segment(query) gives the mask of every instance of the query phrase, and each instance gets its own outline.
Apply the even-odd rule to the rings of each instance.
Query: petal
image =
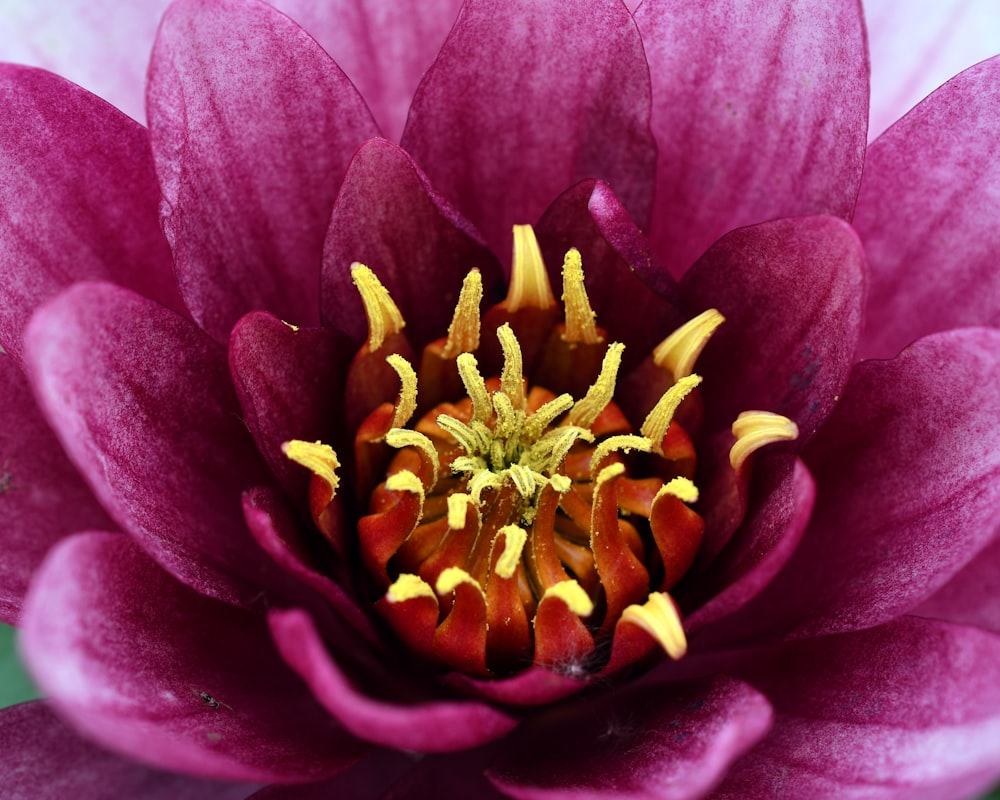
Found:
[[[293,18],[315,37],[357,86],[386,136],[397,142],[402,133],[411,99],[423,74],[432,62],[454,22],[462,0],[396,0],[392,4],[376,0],[333,0],[319,4],[311,0],[272,0],[272,4]]]
[[[484,772],[494,749],[488,747],[442,756],[428,756],[421,759],[403,778],[393,785],[381,800],[426,800],[439,797],[456,798],[474,797],[478,800],[500,800],[511,796],[497,790],[487,779]]]
[[[386,675],[383,665],[369,665],[349,676],[321,641],[311,620],[299,610],[271,612],[269,619],[278,651],[307,684],[320,702],[350,731],[361,738],[383,746],[419,752],[446,752],[474,747],[504,735],[516,725],[516,720],[482,702],[427,697],[423,702],[404,701],[386,698],[403,676]],[[382,697],[369,696],[358,684],[362,679],[381,693]]]
[[[464,5],[454,28],[414,97],[402,142],[435,184],[484,234],[496,253],[509,253],[512,224],[533,222],[560,191],[586,177],[607,181],[640,226],[646,223],[651,202],[655,147],[648,129],[649,77],[638,32],[624,5],[610,0],[566,0],[558,4],[497,0],[471,0]]]
[[[700,683],[634,686],[575,707],[558,710],[529,721],[506,739],[487,776],[503,791],[520,800],[557,800],[667,797],[680,799],[700,797],[722,777],[728,765],[765,735],[771,723],[771,709],[765,698],[750,686],[730,678],[720,677]]]
[[[86,279],[112,280],[178,309],[183,307],[175,285],[169,251],[158,224],[157,206],[159,197],[146,130],[103,101],[56,76],[35,69],[0,64],[0,194],[0,270],[5,277],[0,286],[0,343],[19,363],[22,357],[22,332],[34,308],[74,281]]]
[[[829,414],[843,388],[852,362],[861,322],[865,280],[864,254],[850,225],[830,216],[780,220],[734,231],[715,244],[685,277],[680,289],[694,311],[716,307],[727,319],[710,341],[696,366],[703,379],[708,431],[727,429],[742,410],[763,409],[787,416],[799,425],[801,444],[809,440]]]
[[[267,472],[243,424],[229,379],[224,350],[189,321],[126,290],[105,284],[78,284],[43,307],[34,316],[27,336],[27,360],[38,401],[70,456],[113,519],[168,571],[200,592],[235,603],[253,604],[270,576],[278,572],[246,532],[240,502],[242,490],[265,483]]]
[[[869,361],[855,367],[840,405],[804,457],[820,487],[812,523],[795,555],[769,588],[741,614],[744,632],[764,624],[774,630],[791,629],[795,638],[871,627],[909,611],[955,575],[993,537],[1000,500],[1000,397],[994,388],[1000,383],[1000,331],[969,329],[923,338],[891,361]]]
[[[860,4],[851,0],[797,0],[785,3],[761,3],[754,0],[715,0],[696,4],[681,0],[645,0],[636,13],[652,75],[653,87],[652,126],[659,150],[656,195],[651,233],[654,248],[675,275],[680,275],[716,239],[733,228],[777,217],[823,213],[850,219],[858,188],[864,152],[868,101],[868,68]]]
[[[414,755],[390,750],[380,750],[333,777],[318,783],[293,786],[269,786],[252,795],[248,800],[335,800],[340,797],[349,800],[385,800],[385,791],[403,774],[414,766]]]
[[[181,291],[195,319],[218,340],[226,341],[233,323],[248,310],[267,309],[292,322],[312,325],[318,321],[316,295],[322,244],[336,192],[354,149],[378,130],[352,84],[313,39],[283,15],[261,3],[232,0],[180,0],[165,15],[151,59],[148,95],[151,136],[164,202],[163,227],[174,253]]]
[[[1000,638],[975,629],[909,618],[874,630],[782,646],[758,658],[745,677],[766,693],[777,711],[771,735],[737,764],[713,798],[780,797],[834,797],[849,800],[904,800],[979,796],[1000,774]]]
[[[989,545],[975,557],[945,585],[911,613],[917,615],[982,627],[1000,634],[1000,529],[998,529]]]
[[[368,333],[367,321],[359,295],[351,282],[350,264],[358,261],[370,267],[389,291],[407,323],[406,334],[411,341],[420,345],[446,335],[464,276],[474,267],[481,270],[487,299],[501,278],[498,263],[472,227],[432,189],[426,177],[402,149],[383,139],[366,143],[352,160],[333,211],[324,250],[322,280],[323,319],[326,324],[350,335],[358,344]]]
[[[1000,56],[966,71],[929,97],[869,148],[854,224],[864,244],[870,267],[870,290],[861,355],[888,357],[922,335],[961,326],[1000,325],[1000,231],[995,223],[1000,214],[1000,146],[994,112],[1000,100]]]
[[[12,624],[17,623],[29,579],[50,546],[62,538],[82,528],[95,527],[114,528],[113,524],[71,464],[35,404],[24,376],[9,357],[0,355],[0,459],[0,511],[4,520],[3,557],[0,561],[0,620]]]
[[[133,797],[149,800],[241,800],[251,795],[252,787],[218,782],[155,771],[107,752],[82,739],[53,714],[46,702],[31,702],[3,709],[0,713],[0,771],[4,776],[5,793],[12,798],[88,797],[94,800]]]
[[[275,653],[262,618],[201,596],[171,579],[125,537],[88,532],[70,538],[54,548],[40,570],[27,599],[21,645],[27,663],[39,685],[62,714],[93,739],[139,761],[174,770],[233,780],[295,782],[326,777],[353,763],[364,749],[328,717]]]
[[[871,59],[871,113],[868,140],[874,139],[919,101],[948,79],[970,65],[996,54],[999,45],[996,6],[994,0],[936,0],[922,3],[916,8],[911,0],[864,0]]]

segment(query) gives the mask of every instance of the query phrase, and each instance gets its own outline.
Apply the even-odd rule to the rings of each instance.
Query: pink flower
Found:
[[[259,797],[969,797],[1000,776],[1000,610],[995,582],[1000,502],[1000,273],[996,269],[1000,202],[993,117],[1000,92],[1000,60],[978,64],[936,92],[866,150],[867,94],[864,26],[856,3],[646,2],[633,16],[619,3],[468,1],[416,91],[403,129],[401,100],[416,86],[442,18],[431,17],[425,31],[395,20],[344,56],[364,79],[361,94],[309,35],[267,5],[236,0],[182,0],[170,7],[159,31],[149,72],[147,130],[88,93],[41,70],[6,65],[0,69],[0,344],[6,349],[3,618],[22,627],[22,651],[49,701],[10,708],[0,716],[5,770],[27,796],[95,791],[112,795],[244,797],[253,790],[203,779],[306,785],[263,789]],[[539,517],[567,467],[546,465],[533,450],[520,464],[541,489],[523,488],[510,456],[461,473],[518,487],[517,513],[479,505],[484,520],[518,522],[535,537],[507,574],[486,550],[484,569],[507,579],[524,571],[529,600],[486,583],[400,590],[411,556],[396,551],[439,486],[410,436],[412,480],[374,490],[394,449],[379,442],[389,428],[410,426],[406,368],[382,363],[401,353],[419,374],[419,392],[473,394],[466,411],[449,412],[459,442],[477,401],[466,358],[461,382],[421,360],[421,351],[447,332],[463,277],[476,266],[486,289],[482,345],[477,354],[487,376],[514,362],[508,340],[501,360],[493,331],[504,320],[516,331],[528,382],[579,396],[593,383],[608,341],[626,345],[614,400],[655,455],[622,462],[650,477],[657,500],[621,501],[607,519],[589,507],[590,539],[567,536],[559,560],[586,587],[587,557],[595,551],[594,618],[570,597],[540,591]],[[488,310],[504,293],[511,226],[532,221],[554,286],[571,247],[580,251],[590,301],[605,339],[551,337],[546,302]],[[667,335],[701,310],[719,308],[725,319],[697,361],[699,392],[659,428],[642,420],[670,384],[691,370],[643,359]],[[762,450],[730,423],[747,409],[770,410],[796,423],[798,438]],[[368,264],[394,300],[399,317],[365,273],[366,308],[351,285],[354,261]],[[500,644],[482,615],[531,606]],[[594,467],[594,510],[626,480]],[[152,772],[91,746],[52,716],[131,760],[199,778]],[[290,441],[333,444],[340,464],[331,478],[328,450],[297,453]],[[674,473],[697,484],[695,497],[658,491]],[[566,315],[582,325],[590,318],[571,289]],[[359,12],[344,23],[353,43],[371,18]],[[516,410],[520,372],[498,384]],[[639,543],[605,542],[634,522]],[[537,436],[503,440],[529,452]]]

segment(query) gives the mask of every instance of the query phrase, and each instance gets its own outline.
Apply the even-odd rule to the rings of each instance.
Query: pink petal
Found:
[[[874,630],[786,645],[757,660],[747,679],[767,694],[777,711],[771,735],[734,766],[724,785],[711,798],[738,800],[750,797],[834,797],[849,800],[899,800],[976,797],[1000,776],[1000,637],[970,628],[909,618]]]
[[[383,675],[384,665],[371,664],[349,676],[320,639],[312,621],[299,610],[272,612],[269,618],[274,638],[280,653],[311,689],[319,701],[350,731],[361,738],[383,746],[420,752],[447,752],[475,747],[503,736],[517,724],[514,718],[481,702],[427,697],[420,701],[389,698],[394,685],[405,679],[405,675]],[[356,683],[362,677],[383,696],[370,695]],[[406,693],[412,698],[413,688],[409,687]]]
[[[38,70],[0,64],[0,189],[0,269],[5,278],[0,284],[0,343],[20,363],[23,329],[34,308],[74,281],[86,279],[110,279],[178,309],[183,307],[175,285],[169,251],[158,224],[157,207],[159,197],[146,130],[104,102],[60,78]]]
[[[969,329],[935,335],[919,341],[891,361],[866,361],[854,368],[840,404],[804,457],[820,487],[812,523],[795,555],[769,588],[741,614],[744,635],[754,628],[791,629],[796,638],[877,626],[915,607],[954,575],[993,538],[1000,499],[1000,397],[994,388],[1000,383],[1000,331]]]
[[[86,532],[59,543],[43,564],[27,598],[21,647],[33,676],[61,713],[94,740],[139,761],[164,768],[232,780],[297,782],[329,776],[354,762],[365,747],[350,737],[325,714],[276,654],[261,618],[202,596],[174,581],[123,536]]]
[[[810,217],[774,221],[734,231],[715,244],[685,277],[680,289],[693,310],[717,307],[727,320],[713,336],[695,368],[705,379],[701,392],[706,403],[707,430],[727,429],[742,410],[764,409],[788,416],[800,426],[800,445],[809,439],[828,416],[844,386],[853,358],[861,322],[865,280],[864,255],[851,226],[833,217]]]
[[[13,625],[17,624],[29,579],[51,545],[79,529],[93,527],[114,529],[113,524],[71,464],[35,404],[24,376],[8,356],[0,356],[0,424],[4,432],[0,436],[2,459],[0,466],[0,494],[4,521],[3,556],[0,560],[0,620]]]
[[[355,800],[385,800],[385,790],[414,765],[416,759],[415,755],[388,750],[379,750],[334,777],[318,783],[292,786],[269,786],[252,795],[249,800]]]
[[[189,321],[124,289],[104,284],[80,284],[65,292],[36,312],[27,335],[27,356],[32,382],[43,410],[72,459],[113,519],[166,569],[183,582],[208,595],[241,604],[253,603],[277,569],[253,542],[244,525],[240,501],[241,491],[267,482],[267,471],[240,418],[239,408],[229,380],[224,350]]]
[[[148,95],[151,136],[164,201],[163,226],[174,253],[182,293],[195,319],[218,340],[226,341],[231,327],[247,310],[266,309],[291,322],[309,325],[318,322],[317,284],[322,244],[336,192],[354,149],[378,131],[356,89],[314,40],[286,17],[263,3],[232,0],[179,0],[164,17],[151,60]]]
[[[218,782],[155,771],[101,749],[81,738],[53,714],[48,703],[39,701],[6,708],[0,711],[0,772],[4,777],[4,791],[8,798],[56,798],[85,797],[94,800],[121,798],[142,798],[146,800],[241,800],[253,792],[250,786]]]
[[[428,756],[423,758],[379,800],[430,800],[434,798],[474,798],[478,800],[501,800],[511,796],[497,790],[485,776],[485,769],[495,748],[481,748],[474,750],[442,756]]]
[[[866,325],[861,351],[864,356],[889,357],[919,336],[963,325],[1000,325],[1000,234],[996,221],[1000,215],[1000,146],[994,112],[1000,100],[1000,56],[962,73],[917,107],[870,146],[854,223],[869,258],[871,276]]]
[[[652,75],[653,89],[652,126],[659,150],[656,196],[651,232],[654,248],[675,275],[680,275],[713,241],[732,228],[778,217],[825,213],[850,219],[860,179],[865,144],[868,69],[860,4],[851,0],[797,0],[785,3],[761,3],[754,0],[718,0],[693,4],[685,0],[645,0],[636,13]]]
[[[656,152],[648,127],[648,73],[638,32],[624,5],[610,0],[566,0],[557,4],[515,0],[471,0],[464,5],[453,30],[416,93],[401,142],[435,183],[485,234],[494,251],[506,255],[510,250],[512,224],[534,221],[557,194],[583,178],[599,178],[609,183],[635,220],[645,226],[652,197],[651,175]]]
[[[322,278],[323,319],[327,325],[347,333],[358,343],[367,335],[367,323],[360,297],[351,280],[350,267],[355,260],[370,267],[389,291],[407,323],[406,336],[419,345],[446,335],[463,278],[474,267],[481,270],[487,299],[500,279],[499,265],[470,224],[434,191],[425,175],[401,148],[385,140],[367,141],[352,160],[333,211],[324,250]]]
[[[667,797],[681,800],[700,797],[721,778],[728,766],[766,734],[771,722],[771,709],[765,698],[750,686],[730,678],[720,677],[702,683],[635,686],[605,695],[601,699],[556,711],[529,721],[504,741],[488,775],[500,789],[518,800],[585,800]]]
[[[982,627],[1000,634],[1000,529],[998,529],[989,545],[979,553],[945,585],[911,613],[918,615]]]
[[[934,0],[916,5],[910,0],[864,0],[871,58],[871,114],[868,140],[874,139],[918,102],[951,77],[972,64],[996,54],[1000,47],[1000,25],[994,0]]]

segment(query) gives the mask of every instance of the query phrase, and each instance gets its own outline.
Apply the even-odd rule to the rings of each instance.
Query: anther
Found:
[[[656,365],[671,372],[675,381],[690,375],[695,364],[703,349],[715,331],[725,320],[722,314],[716,309],[708,309],[690,320],[673,332],[653,350],[653,360]]]
[[[780,441],[791,441],[798,437],[799,432],[796,424],[784,416],[770,412],[760,411],[746,411],[739,414],[732,426],[732,432],[737,440],[730,450],[730,462],[734,470],[739,470],[751,454],[765,445]]]
[[[476,268],[469,272],[464,280],[441,357],[448,359],[454,358],[461,353],[470,353],[479,347],[480,331],[480,305],[483,294],[483,287],[480,273]]]
[[[599,443],[594,450],[591,460],[591,470],[592,474],[596,473],[605,459],[610,453],[620,450],[626,453],[635,450],[642,452],[650,452],[652,445],[649,439],[642,436],[626,434],[612,436]]]
[[[395,370],[400,379],[401,387],[395,407],[393,418],[391,424],[393,428],[401,428],[409,421],[416,409],[417,401],[417,376],[411,364],[400,355],[393,353],[386,358],[387,363]]]
[[[386,593],[386,599],[391,603],[398,603],[424,596],[437,599],[430,585],[418,576],[404,573],[399,576],[389,587]]]
[[[300,440],[292,440],[283,444],[281,448],[284,454],[291,460],[308,469],[319,478],[326,482],[332,491],[338,487],[339,481],[335,471],[340,465],[335,452],[329,445],[318,442],[313,443]]]
[[[574,405],[567,418],[567,424],[577,425],[589,429],[611,401],[614,395],[618,371],[620,367],[624,345],[619,343],[614,343],[608,347],[603,360],[601,370],[597,378],[588,390],[585,396]]]
[[[504,362],[501,374],[501,390],[510,400],[515,409],[523,409],[525,404],[523,381],[523,370],[521,349],[516,337],[509,324],[505,324],[496,331],[503,352]]]
[[[494,539],[494,545],[499,536],[504,535],[504,549],[496,564],[495,571],[501,578],[508,579],[512,577],[521,558],[524,546],[527,540],[527,534],[525,530],[515,525],[508,525],[499,529]]]
[[[588,617],[594,610],[593,601],[575,580],[564,580],[549,587],[544,591],[543,599],[550,596],[556,596],[564,602],[571,612],[581,617]]]
[[[691,375],[680,379],[664,394],[653,409],[648,414],[640,429],[642,434],[652,442],[654,451],[662,454],[662,441],[676,410],[685,397],[696,387],[701,383],[702,379],[699,375]]]
[[[596,330],[596,315],[591,306],[585,289],[581,255],[576,248],[572,248],[565,255],[563,267],[563,293],[562,298],[565,310],[565,331],[562,338],[567,342],[589,344],[598,344],[603,340]]]
[[[556,303],[533,228],[529,225],[514,225],[513,230],[514,240],[511,278],[509,291],[506,300],[507,310],[511,312],[530,307],[545,309],[554,307]]]
[[[678,660],[687,652],[687,644],[681,620],[675,605],[665,593],[655,592],[650,594],[646,603],[642,605],[635,604],[627,607],[622,613],[619,624],[631,623],[645,630],[662,648],[671,659]]]
[[[385,288],[372,271],[365,265],[356,262],[351,266],[352,279],[361,296],[369,326],[369,351],[376,351],[381,347],[386,337],[401,331],[405,325],[402,315]]]
[[[689,504],[697,502],[699,495],[698,489],[691,480],[682,476],[678,476],[673,478],[661,487],[656,494],[655,499],[665,495],[671,495],[678,498],[683,502]]]
[[[484,381],[478,369],[477,359],[470,353],[463,353],[457,357],[456,362],[459,374],[467,393],[473,404],[473,418],[482,422],[486,422],[492,414],[492,404]]]

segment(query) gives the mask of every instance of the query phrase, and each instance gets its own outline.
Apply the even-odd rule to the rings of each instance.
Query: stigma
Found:
[[[608,340],[587,297],[583,256],[574,248],[565,254],[561,312],[531,226],[515,226],[512,271],[507,298],[482,314],[483,283],[473,268],[464,280],[447,334],[424,347],[419,361],[385,350],[388,342],[402,341],[406,321],[371,269],[356,263],[351,271],[369,322],[369,338],[356,359],[381,358],[398,376],[397,396],[374,407],[355,430],[352,477],[356,498],[369,509],[357,522],[356,549],[374,605],[416,658],[479,678],[508,675],[533,666],[579,675],[613,671],[659,652],[675,660],[688,651],[682,615],[670,592],[694,566],[705,529],[695,480],[698,460],[691,433],[682,425],[684,404],[698,402],[702,378],[693,370],[699,353],[724,318],[712,308],[671,334],[651,355],[668,380],[668,387],[635,428],[616,401],[624,344]],[[338,457],[326,444],[291,441],[284,446],[285,455],[313,472],[309,507],[321,531],[338,486]],[[731,468],[739,474],[759,447],[798,435],[793,423],[772,413],[750,412],[734,423]],[[592,368],[589,384],[580,382],[580,370]]]

